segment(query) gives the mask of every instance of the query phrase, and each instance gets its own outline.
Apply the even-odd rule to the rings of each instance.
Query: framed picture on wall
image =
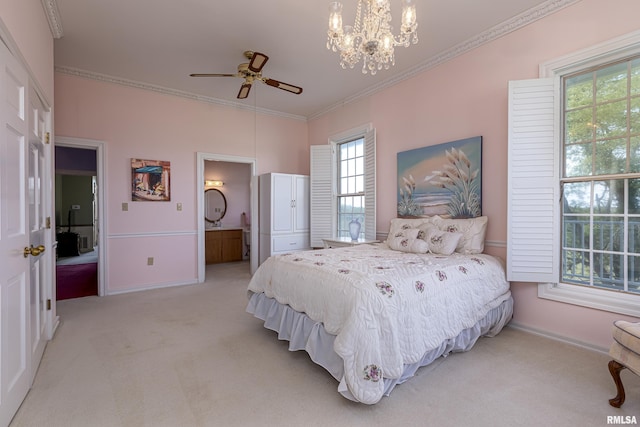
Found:
[[[170,162],[166,161],[135,159],[131,159],[132,189],[132,201],[170,201]]]
[[[406,218],[438,215],[450,218],[474,218],[482,215],[482,137],[478,136],[461,140],[401,152],[397,153],[397,172],[398,176],[397,193],[397,216]]]

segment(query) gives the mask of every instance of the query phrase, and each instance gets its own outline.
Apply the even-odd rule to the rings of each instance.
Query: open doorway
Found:
[[[197,153],[197,187],[198,195],[197,199],[198,225],[198,277],[201,284],[205,279],[205,267],[212,259],[207,252],[206,238],[219,231],[231,230],[224,236],[233,248],[235,240],[240,239],[239,247],[241,259],[249,261],[250,269],[253,274],[257,266],[257,251],[250,249],[257,247],[257,192],[255,172],[255,159],[251,158],[203,153]],[[207,191],[223,194],[225,214],[218,222],[218,217],[205,220],[205,213],[207,206],[205,202],[205,195]],[[237,238],[233,233],[238,233]]]
[[[104,294],[104,245],[102,221],[104,216],[103,195],[103,147],[101,142],[66,138],[56,139],[55,150],[55,195],[56,251],[56,299],[59,300]]]

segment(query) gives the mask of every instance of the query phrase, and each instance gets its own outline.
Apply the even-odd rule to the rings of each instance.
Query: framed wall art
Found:
[[[170,201],[170,162],[166,161],[135,159],[131,159],[132,189],[132,201]]]
[[[397,153],[397,172],[398,176],[397,193],[397,216],[407,218],[438,215],[450,218],[472,218],[482,215],[482,136],[469,138]]]

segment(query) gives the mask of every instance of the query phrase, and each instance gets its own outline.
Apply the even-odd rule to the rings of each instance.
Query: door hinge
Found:
[[[45,135],[45,143],[48,144],[50,143],[50,132],[46,132]]]
[[[51,299],[47,299],[47,310],[51,310]]]
[[[45,223],[45,227],[46,229],[50,229],[51,227],[51,217],[47,217]]]

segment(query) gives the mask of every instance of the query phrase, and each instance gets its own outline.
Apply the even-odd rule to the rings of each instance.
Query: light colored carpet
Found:
[[[640,416],[640,378],[623,370],[628,400],[620,410],[610,407],[607,400],[615,395],[615,387],[607,369],[607,355],[508,328],[494,338],[482,338],[470,352],[452,355],[418,371],[417,376],[393,390],[392,395],[371,406],[350,402],[337,393],[337,382],[322,368],[312,363],[305,352],[288,352],[286,343],[278,341],[274,332],[264,329],[260,320],[245,312],[247,284],[250,278],[248,262],[207,266],[207,282],[203,284],[105,297],[91,297],[61,301],[57,305],[62,322],[53,340],[48,344],[34,385],[10,426],[84,427],[91,426],[383,426],[605,426],[609,415]]]

